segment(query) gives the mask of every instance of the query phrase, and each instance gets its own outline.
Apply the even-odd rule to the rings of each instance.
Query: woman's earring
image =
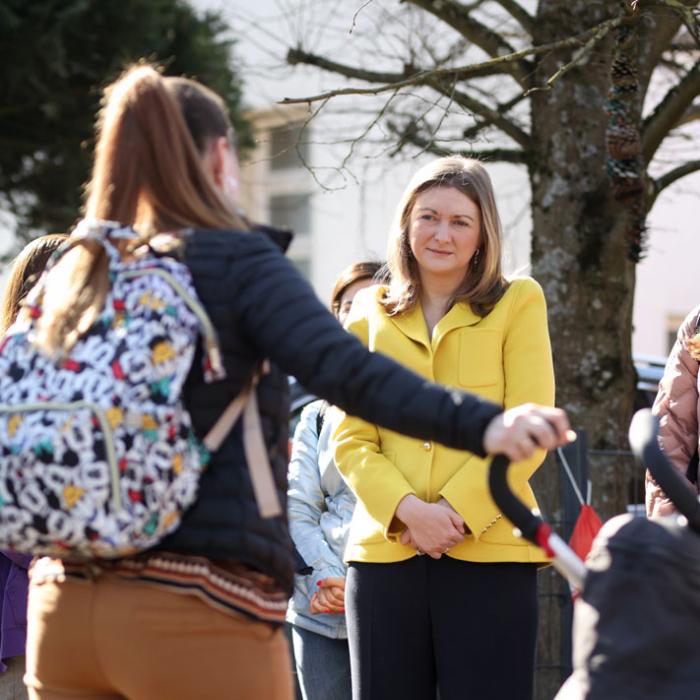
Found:
[[[478,247],[472,258],[472,267],[476,268],[478,266],[480,255],[480,250]]]
[[[226,175],[224,179],[224,186],[226,194],[235,202],[238,198],[239,190],[240,188],[238,180],[234,176],[230,175]]]

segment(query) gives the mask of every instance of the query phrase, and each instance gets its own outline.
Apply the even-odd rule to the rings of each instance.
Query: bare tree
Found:
[[[392,153],[425,151],[437,154],[457,153],[523,165],[529,175],[532,219],[532,272],[546,290],[556,371],[558,403],[567,409],[576,427],[585,428],[592,448],[615,451],[627,447],[626,432],[632,410],[635,377],[631,354],[632,311],[636,265],[645,250],[645,217],[668,185],[700,169],[699,151],[684,145],[684,158],[668,166],[659,153],[676,138],[689,138],[700,115],[699,9],[697,0],[411,0],[356,3],[358,12],[341,51],[323,54],[302,39],[287,53],[288,64],[310,66],[343,78],[342,85],[331,91],[284,100],[309,104],[314,113],[345,95],[374,95],[377,110],[350,141],[380,133],[390,144]],[[621,511],[630,500],[630,463],[621,459],[599,464],[593,474],[596,503],[606,517]],[[550,513],[558,512],[559,485],[551,470],[541,471],[536,487]],[[541,697],[551,697],[556,679],[540,685]],[[559,644],[549,625],[550,646]],[[547,658],[556,658],[558,652],[551,647]]]

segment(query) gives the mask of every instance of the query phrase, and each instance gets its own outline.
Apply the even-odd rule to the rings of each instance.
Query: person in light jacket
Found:
[[[411,438],[348,414],[336,429],[336,463],[358,499],[346,552],[348,566],[346,601],[354,700],[385,698],[431,700],[438,686],[441,699],[530,700],[532,693],[537,620],[536,570],[548,560],[541,549],[518,537],[491,498],[487,480],[489,460],[464,454],[430,441]],[[400,201],[387,253],[390,284],[361,291],[356,298],[346,327],[375,352],[393,358],[428,380],[472,392],[508,409],[531,402],[554,403],[554,377],[544,294],[533,278],[506,280],[501,273],[501,228],[490,178],[479,161],[457,157],[434,160],[416,173]],[[545,457],[542,449],[520,454],[509,479],[514,492],[531,509],[537,505],[528,481]]]
[[[328,419],[329,404],[319,399],[305,407],[295,432],[289,471],[288,510],[290,533],[297,549],[306,563],[312,568],[312,574],[295,576],[294,595],[290,602],[287,619],[291,626],[297,677],[304,700],[351,700],[350,664],[344,611],[345,567],[343,553],[356,500],[335,466],[331,440],[332,422]],[[355,294],[371,284],[381,265],[375,262],[360,262],[352,265],[342,272],[336,281],[331,297],[331,309],[342,325],[350,311]]]
[[[700,438],[698,420],[700,413],[700,393],[698,388],[700,352],[700,306],[696,306],[685,318],[679,329],[676,342],[669,356],[652,410],[659,419],[659,441],[667,457],[681,473],[689,478],[688,486],[698,493],[697,481],[698,449]],[[646,478],[646,508],[648,517],[664,516],[674,513],[676,508],[647,471]]]

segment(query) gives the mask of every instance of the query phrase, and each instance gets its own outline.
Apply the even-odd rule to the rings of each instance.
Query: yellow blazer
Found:
[[[342,413],[334,433],[336,464],[359,501],[353,516],[345,560],[377,563],[396,562],[415,556],[415,550],[399,542],[401,522],[394,518],[399,501],[409,493],[431,503],[445,497],[465,521],[472,533],[448,552],[452,558],[478,562],[547,562],[546,556],[538,548],[513,535],[511,524],[502,517],[490,496],[487,481],[489,460],[436,444],[407,437]],[[538,283],[529,277],[513,280],[502,298],[484,319],[474,313],[468,304],[458,303],[437,324],[430,339],[420,305],[397,317],[389,317],[378,302],[386,288],[377,286],[361,291],[355,298],[348,324],[349,329],[373,351],[383,352],[431,381],[469,391],[508,408],[529,402],[554,405],[554,377],[544,295]],[[528,481],[545,457],[541,449],[534,457],[511,466],[510,486],[530,508],[538,506]]]

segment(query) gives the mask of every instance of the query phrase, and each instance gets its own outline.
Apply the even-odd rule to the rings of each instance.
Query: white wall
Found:
[[[646,257],[638,267],[634,315],[635,332],[633,342],[634,352],[656,355],[664,355],[668,353],[667,336],[670,317],[684,317],[689,311],[700,303],[700,172],[680,180],[661,195],[662,199],[657,202],[649,218],[649,243]]]

